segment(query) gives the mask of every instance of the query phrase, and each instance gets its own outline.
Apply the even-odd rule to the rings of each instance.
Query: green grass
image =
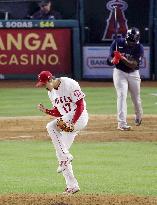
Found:
[[[74,167],[74,171],[81,187],[82,193],[121,194],[150,195],[157,196],[157,163],[156,159],[157,153],[157,143],[151,142],[108,142],[104,143],[74,143],[71,150],[75,158],[73,162]],[[50,141],[0,141],[0,194],[9,193],[60,193],[65,187],[65,183],[62,175],[56,174],[57,162],[54,149]],[[26,88],[13,88],[11,89],[0,89],[0,116],[22,116],[41,115],[43,114],[36,109],[36,104],[41,103],[50,108],[51,104],[48,98],[47,93],[44,89]],[[116,95],[113,87],[109,88],[108,87],[100,88],[82,88],[86,95],[87,107],[90,114],[116,114]],[[150,95],[153,93],[157,93],[156,88],[150,88],[142,87],[141,91],[141,95],[143,103],[144,114],[157,114],[157,96]],[[133,114],[133,107],[129,96],[128,99],[128,114]]]
[[[0,116],[18,116],[39,115],[43,115],[36,108],[37,103],[42,103],[46,105],[47,107],[51,108],[51,104],[48,98],[47,93],[44,89],[28,88],[14,88],[10,89],[0,89]],[[116,114],[116,96],[115,91],[113,87],[107,87],[101,88],[89,87],[87,88],[83,88],[83,92],[84,91],[86,95],[87,107],[90,114]],[[157,93],[157,92],[156,88],[148,88],[142,87],[141,92],[141,96],[143,103],[144,114],[157,114],[157,96],[154,96],[150,94],[152,93]],[[128,114],[134,114],[132,102],[131,101],[129,96],[128,98]]]
[[[157,163],[156,159],[157,153],[157,143],[147,142],[140,143],[136,142],[109,142],[104,143],[85,143],[87,144],[77,143],[73,144],[71,151],[74,156],[73,166],[75,174],[79,182],[83,194],[84,193],[119,194],[151,195],[157,195]],[[0,194],[9,193],[54,193],[63,192],[65,183],[62,175],[56,173],[57,163],[53,147],[50,141],[0,141],[0,171],[1,175],[0,182]]]

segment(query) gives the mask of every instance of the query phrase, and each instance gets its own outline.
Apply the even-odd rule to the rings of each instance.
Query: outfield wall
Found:
[[[135,26],[139,28],[141,33],[141,42],[144,46],[146,51],[145,57],[146,61],[146,68],[141,70],[142,78],[145,79],[152,80],[157,79],[157,38],[156,40],[157,32],[157,0],[143,0],[141,6],[141,0],[102,0],[96,1],[92,0],[53,0],[54,8],[62,14],[62,20],[48,21],[39,21],[35,23],[31,20],[26,19],[34,12],[39,9],[38,4],[41,0],[0,0],[0,8],[1,6],[0,16],[1,20],[5,18],[5,12],[8,12],[8,17],[10,20],[0,22],[0,28],[3,34],[15,30],[24,29],[28,30],[40,28],[43,32],[38,32],[39,38],[44,39],[43,37],[39,37],[48,29],[51,29],[52,33],[56,33],[55,29],[69,29],[70,37],[67,39],[63,32],[59,31],[59,35],[54,35],[54,40],[57,44],[60,37],[58,48],[59,50],[58,59],[49,59],[50,63],[45,63],[46,60],[40,58],[40,62],[32,63],[32,59],[29,60],[33,65],[28,64],[24,55],[24,61],[27,72],[25,72],[21,64],[17,65],[16,59],[12,59],[15,61],[11,73],[6,71],[11,67],[9,63],[4,66],[5,56],[1,56],[0,59],[0,66],[2,70],[0,72],[0,79],[33,79],[34,77],[39,71],[47,68],[55,72],[56,75],[65,75],[77,79],[96,79],[95,74],[92,78],[92,74],[86,75],[87,66],[85,63],[88,54],[84,52],[85,48],[88,47],[95,49],[98,47],[108,48],[113,40],[114,38],[114,19],[113,6],[117,5],[118,36],[125,36],[126,32],[129,27]],[[104,67],[104,72],[101,76],[97,73],[98,79],[112,79],[112,75],[106,76],[106,68]],[[48,49],[46,51],[46,56],[56,54],[54,49]],[[99,67],[94,71],[99,73],[103,65],[99,62],[96,66]],[[1,55],[5,55],[6,52],[13,52],[10,50],[4,52],[3,44],[0,48],[1,52]],[[32,66],[34,66],[34,73],[28,73]],[[22,46],[21,52],[25,55],[29,55],[24,51]],[[1,42],[6,41],[3,37],[1,33]],[[17,71],[17,66],[21,66],[18,73]],[[40,48],[39,50],[36,50],[37,54],[41,52]],[[2,29],[8,29],[4,33]],[[41,66],[41,61],[45,61],[44,62]],[[29,26],[25,25],[25,21]],[[32,49],[32,56],[34,51]],[[64,53],[63,50],[68,52]],[[105,54],[103,58],[106,58]]]
[[[0,21],[0,51],[1,49],[0,58],[0,79],[32,79],[36,77],[38,73],[42,70],[49,70],[56,76],[69,76],[77,79],[81,79],[80,66],[80,48],[79,29],[79,25],[77,20],[59,20],[55,21],[49,20],[42,21],[32,20],[17,20],[13,21],[10,20],[6,21]]]

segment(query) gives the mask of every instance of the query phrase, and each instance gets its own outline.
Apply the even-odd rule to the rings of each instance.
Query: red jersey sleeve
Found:
[[[75,111],[74,118],[73,116],[72,123],[74,123],[75,124],[81,115],[84,109],[84,103],[83,98],[81,99],[80,100],[76,102],[77,107]]]
[[[53,107],[53,109],[46,109],[46,114],[56,117],[61,117],[62,116],[58,110],[57,107]]]

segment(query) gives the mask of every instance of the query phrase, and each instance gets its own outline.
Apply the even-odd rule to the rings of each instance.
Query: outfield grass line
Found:
[[[42,115],[44,116],[38,115],[40,116],[11,116],[13,117],[4,116],[0,117],[0,120],[11,119],[22,119],[20,120],[25,119],[49,119],[51,120],[56,119],[52,117],[47,115]],[[100,116],[103,117],[111,117],[115,118],[116,116],[116,114],[89,114],[89,119],[91,115],[91,117],[94,117]],[[143,117],[147,117],[145,118],[149,117],[156,118],[157,116],[157,114],[144,114]],[[129,118],[131,118],[135,116],[134,114],[130,114],[126,116]]]
[[[41,119],[49,117],[45,115],[46,116],[15,116],[9,117],[7,116],[5,117],[6,116],[0,117],[0,120],[11,119]]]
[[[102,134],[110,132],[108,130],[106,131],[81,131],[82,134]]]
[[[109,133],[109,130],[105,131],[81,131],[82,134],[104,134]],[[115,132],[116,131],[119,133],[123,132],[122,131],[115,128]],[[148,134],[146,133],[150,134],[150,131],[145,131],[145,134]],[[136,133],[141,133],[141,131],[137,131],[136,129]],[[134,131],[133,127],[129,133],[133,131]],[[114,130],[110,130],[111,132]]]
[[[7,138],[8,140],[13,139],[34,139],[34,136],[17,136],[15,137],[9,137]],[[4,137],[1,138],[0,136],[0,140],[4,140]]]

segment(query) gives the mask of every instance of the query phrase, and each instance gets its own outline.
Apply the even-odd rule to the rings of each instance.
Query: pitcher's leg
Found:
[[[67,159],[70,155],[69,151],[68,150],[62,140],[62,136],[60,132],[56,129],[56,120],[53,121],[49,123],[48,123],[46,127],[49,134],[51,138],[56,151],[57,158],[61,161],[66,161]]]
[[[61,132],[62,137],[61,138],[62,144],[64,144],[65,148],[69,151],[70,148],[73,142],[76,135],[76,132],[70,132],[72,133],[65,132]],[[73,160],[73,156],[69,153],[69,157],[70,161],[67,161],[65,165],[64,163],[62,166],[62,163],[60,159],[59,157],[59,165],[57,169],[57,172],[60,173],[65,169],[68,164],[69,163]]]
[[[65,179],[66,183],[66,187],[68,188],[79,187],[78,182],[74,175],[72,167],[72,166],[71,162],[70,164],[68,164],[67,168],[63,171],[63,175]]]
[[[72,167],[72,163],[70,163],[66,166],[68,167],[63,171],[62,172],[66,182],[66,186],[68,189],[75,188],[79,188],[79,186],[77,180],[74,175]],[[76,132],[68,133],[63,132],[62,135],[62,140],[68,150],[69,150],[74,140],[77,133]]]
[[[77,134],[76,132],[62,132],[62,137],[63,135],[62,140],[63,144],[64,143],[67,150],[69,150],[71,146],[74,141],[75,137]]]
[[[118,126],[121,127],[126,126],[127,124],[126,117],[127,119],[127,104],[126,99],[127,101],[128,84],[127,78],[125,73],[119,70],[115,69],[114,68],[113,77],[114,85],[116,90],[117,96],[117,114]]]
[[[62,138],[63,142],[68,150],[69,150],[75,138],[75,137],[79,131],[80,130],[85,127],[88,121],[88,114],[86,110],[84,110],[77,122],[76,121],[75,128],[77,131],[69,133],[62,132]],[[79,191],[80,190],[77,179],[75,178],[72,167],[72,163],[69,163],[65,170],[62,171],[62,173],[65,179],[66,183],[66,193],[75,193]],[[66,116],[65,117],[66,119]]]

